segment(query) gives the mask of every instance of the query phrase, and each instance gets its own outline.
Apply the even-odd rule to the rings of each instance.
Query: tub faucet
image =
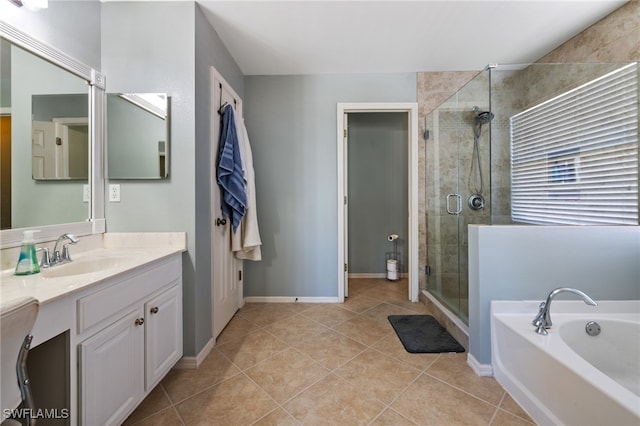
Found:
[[[551,302],[556,295],[565,292],[573,293],[581,297],[586,304],[593,306],[597,306],[597,303],[582,291],[572,288],[560,287],[562,288],[557,288],[551,291],[547,297],[546,301],[542,302],[539,307],[540,309],[538,314],[531,323],[537,327],[536,332],[542,335],[548,335],[547,329],[552,327],[552,323],[550,313]]]

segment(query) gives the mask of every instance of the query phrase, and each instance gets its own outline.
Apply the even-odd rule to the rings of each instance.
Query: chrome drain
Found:
[[[593,321],[589,321],[585,326],[585,330],[588,335],[592,336],[596,336],[600,334],[601,332],[601,327],[597,322]]]

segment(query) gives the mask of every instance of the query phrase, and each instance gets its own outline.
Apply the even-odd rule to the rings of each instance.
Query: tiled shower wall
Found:
[[[566,42],[540,59],[538,63],[607,62],[627,62],[640,60],[640,1],[631,1],[619,9]],[[474,71],[440,72],[418,73],[417,80],[417,90],[419,106],[420,134],[425,130],[425,117],[479,73]],[[504,143],[492,145],[492,182],[493,224],[510,224],[509,197],[509,145]],[[427,220],[427,203],[436,203],[436,199],[428,199],[430,181],[431,177],[427,177],[427,161],[432,161],[428,143],[420,143],[419,154],[420,197],[419,202],[419,251],[420,289],[426,289],[427,281],[424,272],[427,261],[427,233],[435,231],[433,223]],[[535,103],[537,97],[543,96],[541,92],[523,97],[518,87],[531,87],[530,82],[540,80],[543,75],[530,73],[525,77],[519,77],[518,81],[509,79],[508,73],[503,74],[493,73],[496,78],[492,95],[496,97],[494,105],[509,105],[514,108],[520,108],[527,104]],[[494,111],[496,117],[492,123],[492,139],[497,140],[508,141],[508,111]],[[446,256],[450,249],[442,238],[445,233],[439,229],[441,247],[431,247],[439,250],[440,256]],[[501,97],[503,101],[510,97],[510,101],[500,103]],[[511,96],[517,89],[519,96]],[[433,123],[426,123],[427,130]],[[443,283],[432,279],[433,283]],[[429,252],[429,257],[433,258],[433,254]],[[440,173],[446,175],[445,170]],[[462,244],[466,244],[465,237]]]

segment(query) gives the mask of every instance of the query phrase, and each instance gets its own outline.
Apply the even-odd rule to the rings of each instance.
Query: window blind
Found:
[[[510,118],[511,148],[511,201],[512,219],[517,222],[540,224],[602,225],[615,224],[638,225],[638,65],[634,63],[623,67],[515,115]]]

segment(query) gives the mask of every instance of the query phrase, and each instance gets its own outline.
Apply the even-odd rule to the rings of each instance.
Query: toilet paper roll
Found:
[[[398,271],[387,271],[387,279],[390,280],[397,280],[398,278]]]
[[[389,259],[388,261],[387,259],[387,263],[386,267],[387,271],[397,271],[397,265],[398,261],[394,259]]]
[[[398,235],[396,234],[391,234],[387,236],[388,240],[389,241],[393,241],[397,239],[398,239]]]

